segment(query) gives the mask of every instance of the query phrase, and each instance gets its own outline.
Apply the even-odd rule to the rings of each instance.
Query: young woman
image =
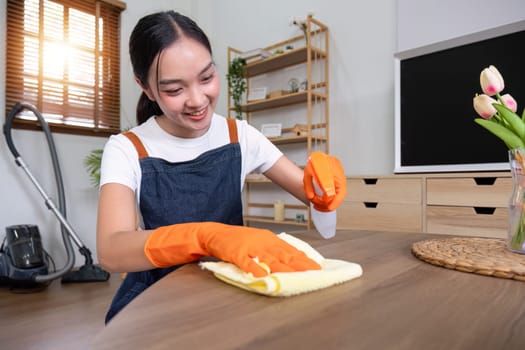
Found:
[[[301,271],[321,268],[303,253],[279,239],[270,230],[243,227],[241,194],[245,176],[253,171],[261,172],[274,182],[305,203],[309,201],[303,187],[303,171],[283,156],[281,152],[259,132],[244,121],[225,118],[214,113],[219,93],[219,76],[213,61],[211,46],[205,34],[191,19],[173,11],[148,15],[139,20],[130,37],[129,50],[136,81],[143,91],[137,106],[137,126],[127,132],[111,137],[105,147],[102,161],[97,232],[97,250],[99,263],[110,272],[128,272],[110,307],[106,319],[106,323],[138,294],[163,276],[185,263],[197,260],[203,256],[211,256],[233,263],[256,276],[263,276],[268,273],[254,260],[255,256],[274,272]],[[337,195],[328,200],[310,194],[310,198],[319,210],[333,210],[343,199],[346,191],[343,171],[337,159],[330,157],[330,164],[336,172]]]

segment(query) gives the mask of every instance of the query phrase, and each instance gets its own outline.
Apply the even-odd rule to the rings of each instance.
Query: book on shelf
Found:
[[[247,51],[240,54],[239,57],[242,58],[248,63],[262,59],[272,56],[270,52],[266,50],[261,48],[251,50]]]

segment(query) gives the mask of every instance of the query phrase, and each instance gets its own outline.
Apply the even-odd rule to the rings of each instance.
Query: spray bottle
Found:
[[[315,192],[319,196],[327,200],[335,196],[335,186],[333,177],[327,155],[321,152],[315,152],[311,154],[311,161],[315,175],[312,180]],[[316,228],[321,235],[323,237],[327,239],[335,236],[336,232],[337,215],[335,210],[328,212],[317,211],[311,202],[310,204],[312,219]]]

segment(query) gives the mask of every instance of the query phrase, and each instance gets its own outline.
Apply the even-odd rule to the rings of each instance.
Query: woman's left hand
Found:
[[[346,196],[347,191],[346,182],[346,178],[343,167],[339,159],[321,152],[315,152],[311,154],[304,170],[303,184],[305,193],[309,201],[313,204],[315,209],[319,211],[326,212],[335,210],[343,201]],[[323,193],[316,193],[314,181],[318,184],[320,189]]]

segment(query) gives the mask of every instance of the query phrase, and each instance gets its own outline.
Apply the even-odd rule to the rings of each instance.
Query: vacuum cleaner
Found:
[[[14,225],[6,228],[6,235],[0,249],[0,283],[8,285],[14,284],[27,287],[38,283],[31,278],[27,276],[48,275],[48,262],[45,250],[43,249],[37,225]]]
[[[66,218],[66,209],[63,182],[54,141],[48,124],[40,112],[32,104],[19,102],[13,108],[9,114],[3,127],[3,131],[9,148],[15,159],[15,163],[23,169],[44,199],[46,207],[53,212],[60,223],[63,243],[65,247],[67,258],[65,265],[61,269],[50,271],[50,260],[42,245],[39,231],[36,225],[26,224],[7,226],[5,239],[0,249],[0,281],[4,284],[10,283],[19,285],[28,284],[44,284],[61,277],[61,283],[106,281],[111,277],[109,273],[93,263],[91,252],[82,242]],[[59,204],[58,208],[32,174],[14,145],[11,134],[12,124],[16,116],[24,110],[29,110],[36,116],[42,129],[45,133],[51,156],[56,181]],[[75,256],[71,240],[72,239],[85,259],[84,265],[79,268],[73,268],[75,261]]]

